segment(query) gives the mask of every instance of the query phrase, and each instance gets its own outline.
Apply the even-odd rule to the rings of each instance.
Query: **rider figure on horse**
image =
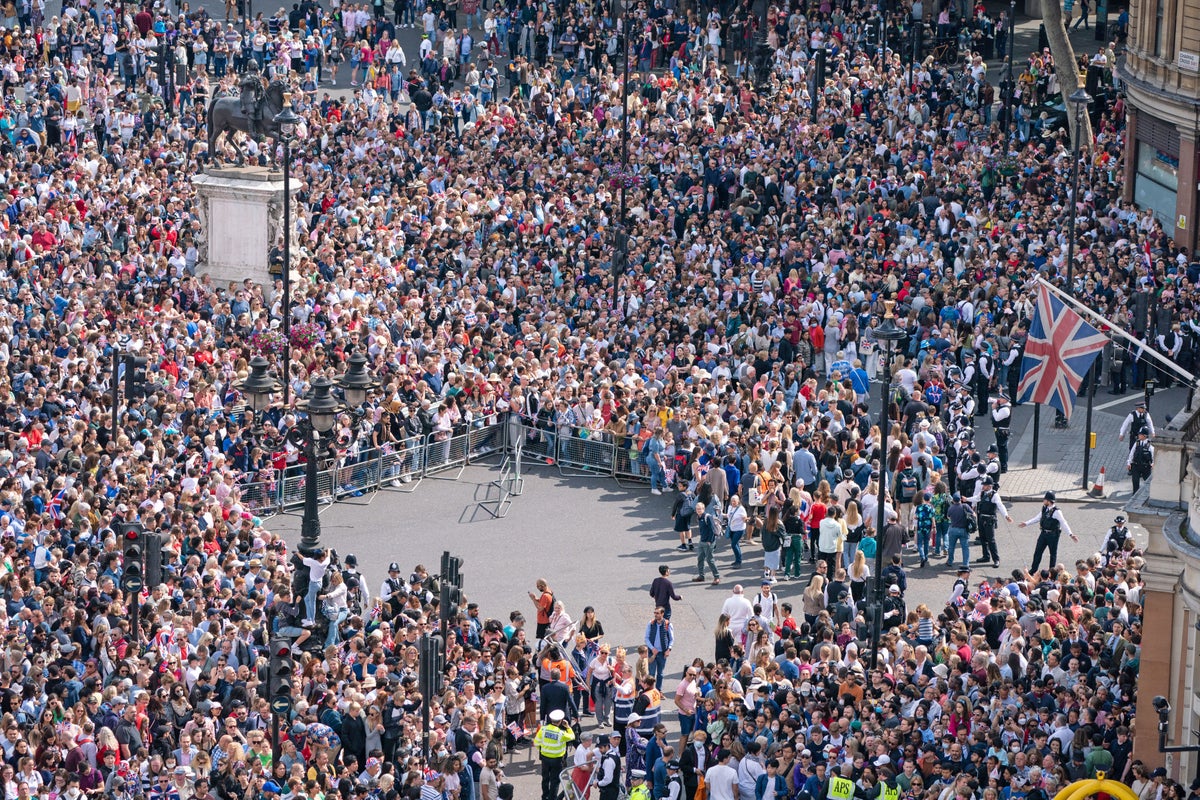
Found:
[[[239,82],[241,102],[241,109],[247,120],[247,134],[252,137],[257,136],[258,132],[258,123],[261,118],[261,106],[265,91],[264,81],[257,62],[252,59],[248,62],[246,70]]]

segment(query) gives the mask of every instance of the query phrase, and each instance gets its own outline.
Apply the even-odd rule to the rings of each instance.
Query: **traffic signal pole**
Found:
[[[111,408],[112,412],[111,421],[111,440],[115,443],[118,437],[119,403],[119,383],[118,366],[121,355],[118,348],[114,347],[112,350],[111,385]]]

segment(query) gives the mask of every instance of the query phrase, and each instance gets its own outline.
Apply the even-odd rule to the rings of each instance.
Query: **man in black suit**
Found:
[[[552,669],[550,675],[550,682],[544,685],[541,690],[540,713],[544,722],[554,710],[561,710],[568,722],[574,720],[575,715],[571,700],[570,691],[566,684],[561,679],[561,672],[557,669]]]
[[[697,730],[692,733],[690,740],[684,748],[680,757],[680,770],[683,781],[683,800],[693,800],[698,786],[699,778],[710,765],[705,748],[707,735],[704,730]]]

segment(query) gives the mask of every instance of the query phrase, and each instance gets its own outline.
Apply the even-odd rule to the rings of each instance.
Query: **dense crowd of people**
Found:
[[[1194,361],[1197,266],[1167,239],[1153,215],[1122,202],[1123,100],[1098,107],[1078,198],[1066,193],[1072,158],[1065,133],[1033,112],[1057,87],[1047,52],[1020,65],[1012,139],[1005,139],[984,59],[1003,55],[1006,24],[963,2],[928,10],[932,42],[953,31],[964,58],[953,66],[926,52],[908,68],[909,7],[883,14],[860,3],[774,4],[768,11],[771,81],[760,88],[752,71],[757,18],[751,3],[638,5],[626,30],[609,4],[380,3],[264,9],[242,30],[232,1],[224,21],[188,7],[71,3],[47,20],[42,0],[0,4],[0,228],[0,488],[3,798],[411,797],[495,800],[512,794],[502,771],[510,750],[555,710],[616,728],[572,750],[578,783],[666,788],[674,774],[690,800],[703,774],[711,800],[741,798],[1046,800],[1069,779],[1104,768],[1148,800],[1182,800],[1187,791],[1130,759],[1128,734],[1140,643],[1140,555],[1124,543],[1071,569],[1056,563],[973,585],[962,571],[944,610],[904,606],[904,566],[889,569],[884,642],[875,667],[864,666],[870,621],[861,603],[874,546],[898,556],[911,536],[922,562],[968,540],[967,506],[984,542],[1008,454],[975,454],[965,433],[980,414],[1002,431],[1031,314],[1030,278],[1062,278],[1067,214],[1079,218],[1075,294],[1190,365]],[[254,514],[250,494],[303,457],[283,436],[298,423],[293,407],[270,409],[260,431],[235,386],[288,314],[316,343],[292,348],[291,398],[360,351],[383,380],[362,411],[338,417],[339,460],[416,435],[440,437],[508,412],[532,420],[548,435],[586,433],[616,445],[659,491],[681,490],[675,527],[718,580],[709,536],[763,542],[767,577],[806,579],[800,609],[735,590],[715,644],[668,685],[684,738],[666,732],[659,627],[637,655],[607,642],[593,612],[570,624],[548,588],[536,597],[537,633],[515,612],[506,625],[473,608],[454,623],[442,696],[419,698],[416,642],[439,622],[423,568],[406,577],[397,564],[376,594],[353,565],[309,557],[297,582],[291,548]],[[303,127],[293,153],[298,192],[291,305],[284,308],[280,286],[216,285],[197,268],[205,239],[189,179],[220,154],[207,152],[204,111],[252,62],[289,85]],[[300,673],[279,760],[272,761],[263,650],[273,630],[294,640]],[[164,583],[125,593],[115,526],[135,520],[164,536]],[[877,329],[889,301],[908,335],[890,381],[898,419],[888,454],[866,403],[881,390]],[[146,396],[125,398],[112,424],[110,367],[116,349],[149,359]],[[1138,356],[1110,346],[1098,375],[1116,392],[1151,375]],[[629,250],[615,288],[612,237],[625,196]],[[320,85],[347,69],[355,94],[338,100]],[[877,482],[893,493],[884,531],[875,531]],[[420,53],[394,45],[397,28],[421,25]],[[235,140],[257,161],[277,159],[273,143]],[[430,755],[422,754],[421,703],[433,703]],[[621,114],[629,114],[629,168],[621,160]],[[631,57],[629,104],[622,104],[622,52]],[[827,52],[824,85],[813,84],[817,49]]]

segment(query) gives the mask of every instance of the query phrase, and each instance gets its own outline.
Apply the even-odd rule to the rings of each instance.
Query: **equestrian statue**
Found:
[[[217,140],[224,134],[227,143],[232,132],[241,131],[256,141],[260,141],[264,135],[276,139],[279,134],[279,127],[274,118],[283,109],[286,84],[278,79],[266,84],[257,64],[252,58],[239,82],[240,97],[222,96],[213,99],[208,109],[208,152],[213,161],[218,161]],[[238,165],[245,165],[245,155],[241,148],[236,148],[238,156]]]

